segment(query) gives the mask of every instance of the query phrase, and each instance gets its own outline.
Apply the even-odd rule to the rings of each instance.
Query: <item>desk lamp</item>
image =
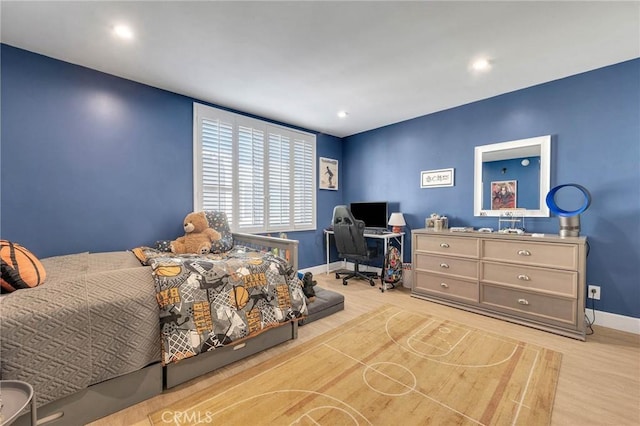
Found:
[[[395,233],[401,233],[402,231],[402,227],[406,225],[406,223],[402,213],[398,212],[394,213],[392,213],[389,219],[388,224],[388,225],[392,226],[392,232]]]

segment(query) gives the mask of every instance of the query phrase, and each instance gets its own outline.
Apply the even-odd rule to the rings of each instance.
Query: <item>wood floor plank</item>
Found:
[[[423,425],[429,418],[436,424],[528,424],[549,425],[561,356],[547,356],[548,349],[524,342],[506,338],[430,315],[401,308],[392,304],[365,314],[287,352],[274,357],[261,364],[178,402],[164,407],[150,416],[151,421],[158,426],[166,424],[167,413],[176,413],[194,420],[203,417],[220,425],[282,425],[297,424],[301,420],[322,422],[327,416],[357,418],[357,424],[389,425],[397,422],[398,412],[403,414],[403,424]]]
[[[520,340],[545,347],[562,354],[562,361],[553,410],[552,425],[640,425],[640,335],[594,326],[595,334],[588,336],[586,343],[576,340],[411,297],[408,289],[402,287],[382,292],[365,282],[351,281],[348,286],[342,286],[342,280],[335,280],[333,275],[318,274],[314,276],[321,287],[345,294],[345,310],[299,328],[298,340],[291,341],[186,383],[148,400],[93,422],[90,426],[104,426],[123,425],[150,426],[147,415],[247,369],[278,354],[285,352],[373,309],[390,304],[436,316],[513,339]]]

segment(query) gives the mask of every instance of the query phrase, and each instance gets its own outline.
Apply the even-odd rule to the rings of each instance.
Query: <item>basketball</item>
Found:
[[[237,309],[241,309],[245,307],[248,302],[249,298],[249,294],[247,290],[241,286],[237,286],[239,287],[234,287],[230,294],[230,302],[231,306],[235,306]]]
[[[155,274],[159,276],[167,277],[171,277],[176,276],[182,271],[182,267],[179,265],[170,264],[168,265],[162,265],[158,266],[155,270]]]
[[[19,289],[23,289],[35,287],[41,284],[45,281],[46,275],[45,269],[38,259],[28,250],[20,245],[6,240],[0,240],[0,253],[2,274],[0,283],[3,293],[8,292],[12,292]]]

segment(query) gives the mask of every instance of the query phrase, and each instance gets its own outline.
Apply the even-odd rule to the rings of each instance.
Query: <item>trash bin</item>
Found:
[[[407,288],[411,288],[412,286],[412,264],[410,263],[403,263],[403,287]]]

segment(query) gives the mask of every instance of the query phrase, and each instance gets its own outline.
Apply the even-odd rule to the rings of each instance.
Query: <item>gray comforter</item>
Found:
[[[42,259],[48,278],[40,287],[22,290],[0,297],[0,379],[25,380],[35,387],[38,407],[71,394],[90,385],[135,371],[161,359],[158,319],[159,311],[150,268],[142,266],[131,252],[83,253]]]

